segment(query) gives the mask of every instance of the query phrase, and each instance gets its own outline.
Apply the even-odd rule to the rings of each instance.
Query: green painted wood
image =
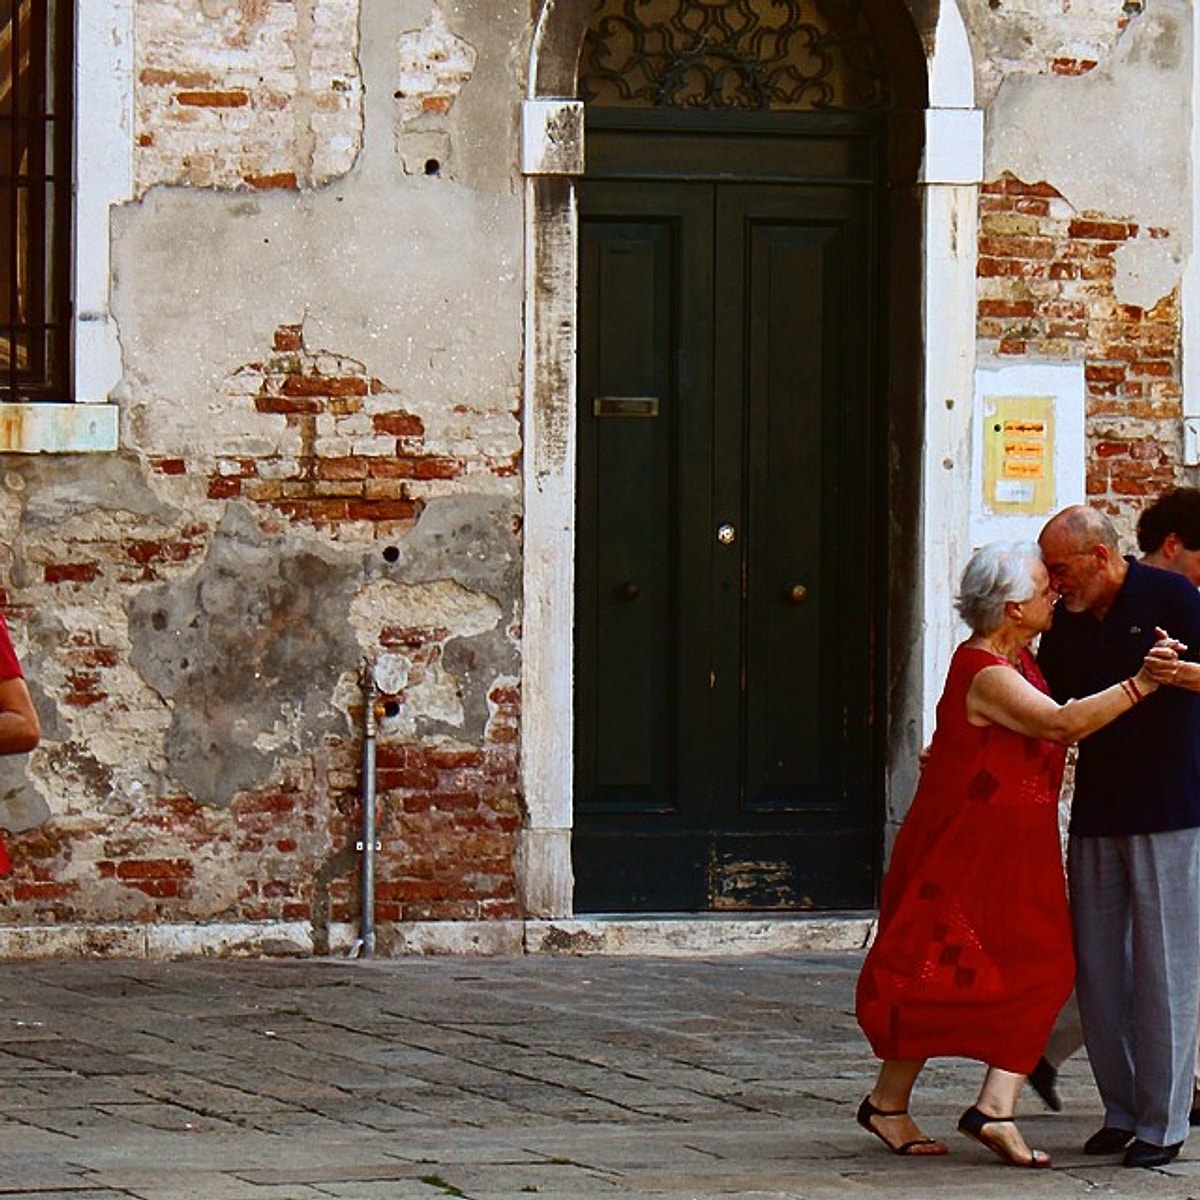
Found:
[[[576,912],[849,908],[873,903],[879,758],[872,708],[880,654],[877,386],[877,193],[861,181],[779,182],[772,138],[762,142],[757,181],[742,153],[736,181],[702,177],[714,157],[712,135],[693,139],[691,152],[670,141],[652,179],[641,178],[649,132],[623,128],[602,130],[604,177],[581,182],[575,812]],[[620,399],[657,398],[657,416],[608,414],[642,411]],[[837,165],[848,155],[832,134],[821,141]],[[717,536],[723,524],[735,530],[729,543]],[[622,160],[621,138],[637,144]]]

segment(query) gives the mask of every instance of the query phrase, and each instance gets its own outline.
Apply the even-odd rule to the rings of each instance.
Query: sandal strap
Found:
[[[1015,1115],[994,1117],[984,1113],[977,1106],[971,1106],[961,1116],[959,1122],[959,1128],[974,1135],[978,1133],[985,1125],[997,1123],[1015,1123]]]
[[[861,1103],[858,1112],[858,1118],[861,1125],[869,1120],[876,1117],[888,1118],[908,1115],[908,1109],[901,1110],[885,1111],[875,1106],[870,1100],[868,1095]]]

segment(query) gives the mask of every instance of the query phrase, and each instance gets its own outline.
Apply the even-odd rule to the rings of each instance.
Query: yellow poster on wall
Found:
[[[984,505],[991,512],[1048,515],[1055,509],[1054,396],[984,396],[984,418],[983,455]]]

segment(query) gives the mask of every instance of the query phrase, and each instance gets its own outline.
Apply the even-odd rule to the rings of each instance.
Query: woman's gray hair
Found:
[[[995,542],[983,546],[973,554],[963,573],[955,605],[958,612],[976,635],[988,635],[1003,625],[1005,603],[1010,601],[1025,602],[1035,595],[1034,568],[1043,561],[1038,544],[1031,542]]]

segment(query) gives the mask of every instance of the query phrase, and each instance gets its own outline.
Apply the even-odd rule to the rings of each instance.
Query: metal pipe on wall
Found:
[[[375,923],[375,854],[379,846],[376,837],[376,720],[377,687],[373,663],[365,663],[362,674],[362,684],[364,708],[364,734],[361,795],[361,837],[355,847],[361,853],[360,868],[360,932],[350,954],[366,958],[374,957],[376,940]]]

